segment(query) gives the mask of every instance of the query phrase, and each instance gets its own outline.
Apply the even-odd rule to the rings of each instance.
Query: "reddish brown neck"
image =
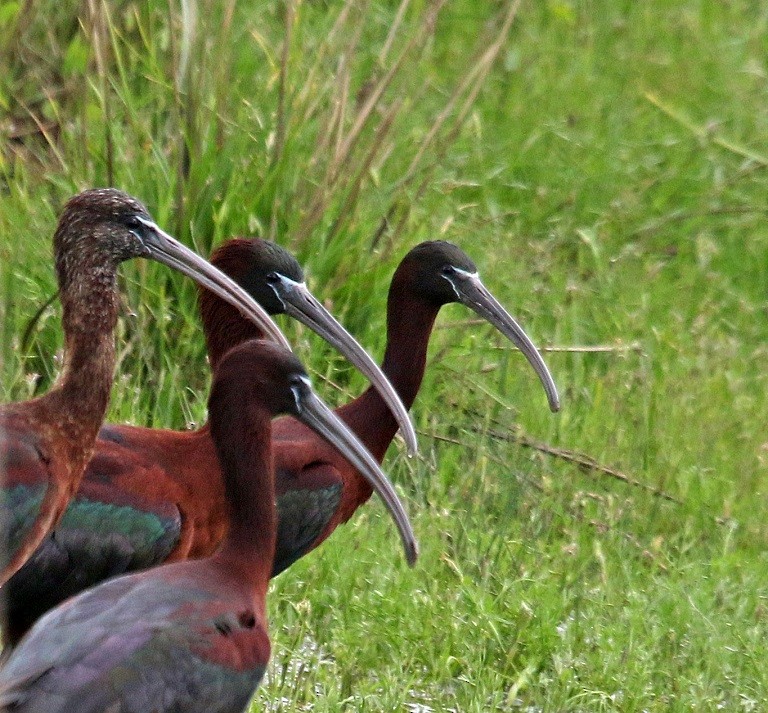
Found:
[[[199,302],[210,365],[213,372],[221,359],[231,348],[251,339],[262,339],[264,335],[257,325],[241,315],[239,311],[228,303],[204,289],[200,294]]]
[[[425,370],[428,344],[434,323],[441,305],[423,298],[403,279],[396,273],[390,289],[387,314],[387,329],[388,339],[382,369],[396,390],[406,408],[410,409],[418,393]],[[337,410],[337,415],[347,423],[380,463],[398,428],[397,422],[377,391],[371,387],[358,398]]]
[[[267,585],[271,571],[275,548],[277,520],[274,491],[274,472],[271,442],[272,438],[271,415],[257,404],[247,403],[241,392],[237,394],[231,391],[215,404],[211,403],[210,429],[224,475],[225,494],[229,512],[229,531],[216,557],[229,566],[235,568],[255,586]]]
[[[231,348],[251,339],[264,339],[264,333],[252,322],[244,317],[230,305],[222,300],[211,301],[211,306],[207,314],[203,312],[203,319],[206,344],[208,348],[208,359],[214,372],[221,359]]]
[[[64,364],[62,372],[55,385],[40,401],[45,408],[57,414],[58,424],[73,444],[92,443],[103,421],[108,404],[114,373],[115,359],[114,330],[117,320],[116,274],[114,269],[94,271],[84,271],[69,275],[61,294],[63,312],[62,321],[65,334]]]

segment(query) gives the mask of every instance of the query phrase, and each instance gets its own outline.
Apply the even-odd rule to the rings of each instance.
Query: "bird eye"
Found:
[[[441,273],[446,276],[451,275],[452,275],[456,272],[455,268],[451,265],[446,265],[441,269]]]
[[[266,275],[266,279],[267,283],[272,284],[276,284],[281,282],[281,278],[279,274],[273,271]]]
[[[308,379],[303,375],[299,374],[295,374],[290,377],[289,381],[291,388],[301,391],[309,387],[309,383]]]
[[[129,231],[133,232],[137,237],[141,239],[144,233],[145,225],[137,216],[133,215],[126,218],[125,224]]]

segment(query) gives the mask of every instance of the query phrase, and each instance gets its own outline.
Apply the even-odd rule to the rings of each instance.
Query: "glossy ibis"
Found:
[[[41,614],[67,596],[110,576],[176,559],[205,557],[214,551],[226,531],[226,506],[222,481],[208,431],[180,434],[172,449],[162,431],[111,426],[103,430],[81,489],[58,529],[23,570],[7,584],[7,639],[12,645]],[[383,367],[408,409],[414,401],[423,378],[429,337],[441,305],[460,301],[488,320],[521,349],[542,380],[552,411],[559,409],[558,393],[546,366],[525,333],[488,292],[477,277],[475,265],[458,247],[444,242],[424,242],[404,257],[391,282],[388,305],[388,340]],[[320,440],[293,419],[278,419],[273,427],[279,523],[274,575],[280,572],[323,541],[371,495],[371,489],[363,479]],[[364,394],[336,411],[381,462],[398,426],[380,395],[369,388]],[[243,336],[237,329],[227,329],[227,322],[237,326],[237,315],[223,305],[215,310],[216,298],[208,296],[209,306],[203,305],[203,322],[211,354],[223,354]],[[249,272],[243,251],[236,261],[213,256],[213,263],[238,279]]]
[[[445,241],[429,241],[417,245],[405,256],[396,270],[390,286],[387,309],[387,342],[382,369],[397,390],[404,404],[410,409],[419,390],[425,370],[428,343],[437,314],[443,305],[457,302],[465,305],[489,322],[520,349],[542,382],[550,409],[555,413],[560,407],[556,386],[541,356],[522,328],[506,311],[481,282],[475,264],[459,247]],[[370,488],[353,469],[339,459],[293,418],[281,418],[274,423],[273,433],[276,462],[276,490],[278,494],[279,524],[274,571],[277,574],[324,541],[338,525],[344,523],[371,495]],[[396,431],[396,426],[377,394],[369,389],[358,398],[336,410],[337,414],[363,442],[380,463]]]
[[[277,525],[270,417],[290,412],[352,464],[382,496],[397,523],[411,563],[417,554],[409,522],[393,489],[368,452],[312,391],[305,370],[292,354],[274,343],[250,340],[227,353],[217,368],[209,402],[210,428],[222,469],[230,526],[219,550],[209,558],[172,564],[110,580],[63,603],[40,620],[11,655],[0,673],[0,707],[19,713],[102,713],[106,711],[133,713],[176,711],[208,713],[243,711],[264,673],[270,653],[266,616],[266,594],[272,569]]]
[[[118,311],[116,272],[119,263],[134,257],[151,258],[182,272],[241,310],[272,338],[287,343],[267,314],[241,287],[163,231],[152,220],[142,203],[116,189],[94,189],[81,193],[68,201],[59,219],[53,241],[65,339],[63,373],[48,393],[39,398],[0,406],[0,469],[4,475],[3,501],[0,505],[0,548],[4,553],[0,585],[20,568],[59,519],[82,476],[107,407],[115,363],[114,329]]]
[[[226,531],[227,513],[223,496],[222,477],[208,428],[184,432],[124,426],[107,426],[95,446],[93,461],[86,471],[81,488],[56,530],[56,536],[45,539],[27,564],[5,585],[6,641],[13,645],[40,615],[68,597],[109,577],[167,561],[210,554]],[[343,352],[373,383],[392,409],[410,445],[415,447],[415,435],[406,410],[392,386],[364,350],[313,297],[305,285],[302,269],[292,255],[272,242],[257,239],[232,239],[217,249],[210,261],[241,284],[271,315],[286,312],[301,321]],[[200,303],[210,360],[214,367],[231,346],[260,335],[259,328],[211,291],[201,290]]]
[[[306,325],[339,351],[362,373],[368,378],[387,404],[397,421],[409,452],[413,454],[417,449],[416,435],[408,414],[397,393],[373,359],[320,303],[307,288],[301,267],[289,252],[272,242],[256,238],[250,239],[235,238],[226,242],[211,255],[211,262],[242,286],[271,315],[285,313]],[[210,363],[213,368],[230,347],[247,339],[261,336],[257,325],[244,318],[210,291],[202,290],[200,294],[200,306]]]

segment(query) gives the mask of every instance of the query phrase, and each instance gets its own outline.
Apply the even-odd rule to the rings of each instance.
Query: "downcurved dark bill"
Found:
[[[298,411],[297,418],[334,446],[368,481],[384,502],[398,529],[409,565],[413,566],[418,556],[418,546],[409,520],[404,508],[393,487],[373,457],[355,436],[312,390],[308,380],[303,379],[293,387]]]
[[[271,286],[284,306],[286,313],[303,323],[332,345],[352,363],[362,374],[366,376],[379,393],[397,421],[410,455],[417,453],[417,440],[414,428],[407,411],[394,388],[380,368],[363,348],[323,306],[312,294],[303,282],[299,283],[279,274],[279,281],[271,282]]]
[[[160,229],[154,222],[142,218],[142,222],[148,230],[144,238],[144,242],[152,258],[178,271],[192,279],[238,309],[246,317],[259,326],[265,336],[290,350],[290,345],[283,334],[267,313],[248,293],[229,277],[171,236]]]
[[[522,328],[483,285],[477,273],[470,273],[456,269],[451,276],[446,276],[453,286],[460,302],[471,309],[494,326],[517,346],[529,362],[537,374],[543,386],[552,412],[557,412],[561,406],[556,386],[548,369],[536,347]]]

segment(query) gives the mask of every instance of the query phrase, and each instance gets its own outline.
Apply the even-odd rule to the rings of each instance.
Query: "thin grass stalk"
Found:
[[[278,90],[278,95],[275,138],[270,166],[274,167],[279,163],[285,142],[286,126],[286,90],[288,68],[293,29],[295,18],[295,0],[287,0],[285,7],[284,39],[281,56]]]
[[[327,36],[325,41],[320,45],[314,62],[308,71],[296,98],[296,106],[307,106],[300,120],[303,124],[310,120],[322,98],[323,92],[313,92],[317,75],[326,60],[326,56],[334,45],[336,33],[340,32],[340,28],[346,24],[352,5],[356,4],[356,0],[348,0],[338,15],[333,27]],[[346,53],[342,50],[335,53],[341,58]],[[351,33],[353,37],[358,33],[356,31]],[[294,112],[298,119],[298,109]],[[358,18],[358,27],[361,22]]]
[[[107,8],[103,2],[99,3],[95,0],[88,0],[89,21],[91,28],[92,45],[94,49],[104,118],[104,135],[107,178],[107,185],[115,186],[114,165],[114,150],[112,130],[113,120],[111,93],[109,88],[108,71],[106,57],[106,18]]]
[[[476,97],[486,78],[489,70],[502,48],[522,0],[517,0],[510,6],[502,26],[495,41],[491,44],[471,66],[454,90],[445,106],[438,115],[401,180],[401,184],[408,184],[412,179],[424,154],[433,142],[441,129],[453,111],[460,98],[475,81],[474,98]],[[476,81],[477,75],[481,77],[480,82]]]
[[[439,146],[431,163],[424,171],[423,178],[410,201],[400,199],[395,202],[402,206],[397,224],[390,238],[390,244],[396,243],[405,227],[410,211],[410,206],[418,202],[426,191],[433,173],[462,129],[467,116],[485,83],[488,75],[505,42],[522,0],[516,0],[509,8],[496,39],[470,69],[460,85],[466,87],[474,83],[462,105],[458,115],[445,138],[439,141]],[[402,190],[417,176],[415,161],[413,161],[401,183]],[[438,131],[431,130],[425,142],[432,143],[438,135]],[[441,125],[447,118],[446,112],[441,112]],[[456,97],[457,102],[460,93],[455,92],[450,101]],[[420,161],[426,149],[417,154]]]
[[[350,81],[349,57],[353,56],[359,44],[364,24],[364,16],[360,15],[354,29],[346,46],[340,54],[339,66],[341,73],[342,81],[332,84],[337,88],[336,99],[338,110],[338,118],[334,119],[334,125],[328,127],[328,140],[322,140],[317,149],[310,160],[310,165],[319,165],[319,158],[324,159],[326,168],[323,177],[316,185],[313,195],[307,202],[310,207],[307,211],[296,236],[296,242],[302,242],[321,218],[327,207],[328,197],[333,188],[331,177],[333,160],[328,161],[326,148],[329,144],[333,135],[336,135],[334,154],[336,156],[343,139],[346,111],[348,101]],[[309,118],[305,116],[305,121]]]
[[[348,105],[350,90],[351,76],[347,53],[343,57],[343,72],[341,76],[341,92],[337,100],[340,106],[340,119],[336,127],[334,147],[332,160],[329,164],[329,167],[339,159],[344,135],[344,128],[346,117],[346,110]]]
[[[179,47],[179,55],[177,80],[182,91],[190,89],[189,85],[191,56],[195,40],[197,17],[196,0],[181,0],[181,39]]]
[[[182,49],[180,70],[180,84],[183,108],[182,138],[186,139],[182,145],[183,152],[181,157],[186,197],[194,205],[196,197],[193,182],[193,161],[198,160],[202,152],[202,117],[205,78],[207,74],[206,59],[210,53],[205,51],[206,35],[198,32],[198,0],[182,0]],[[216,3],[211,0],[208,4],[207,13],[213,14]],[[185,51],[189,53],[185,64],[183,61]]]
[[[327,156],[333,135],[337,133],[337,126],[343,121],[344,109],[344,101],[337,96],[331,103],[332,108],[327,117],[327,122],[319,129],[315,142],[315,147],[307,163],[307,168],[306,181],[312,173],[312,170],[317,167],[321,160]],[[349,78],[345,68],[337,70],[337,78],[343,73],[342,79],[337,81],[342,87],[349,82]],[[345,58],[338,59],[340,68]],[[344,96],[343,89],[342,90],[342,97]]]
[[[343,169],[366,124],[369,117],[378,104],[382,96],[391,83],[401,66],[416,48],[423,49],[427,37],[433,33],[439,12],[447,0],[433,0],[425,14],[420,31],[416,32],[390,68],[372,90],[355,118],[352,127],[343,142],[338,159],[334,163],[331,175],[335,176]]]
[[[315,61],[303,81],[295,102],[296,106],[294,113],[297,121],[303,124],[310,122],[325,104],[324,99],[327,94],[326,89],[315,91],[315,78],[326,61],[326,56],[333,51],[334,44],[330,36],[335,34],[339,26],[337,18],[334,28],[327,38],[319,47]],[[343,47],[332,54],[346,60],[355,54],[365,25],[365,11],[369,3],[363,2],[354,22],[347,30],[344,36],[350,38]],[[326,88],[335,86],[337,82],[331,81],[326,83]],[[303,113],[299,116],[298,106],[304,106]],[[348,13],[342,12],[346,17]]]
[[[354,178],[350,181],[351,187],[346,197],[342,202],[341,209],[326,237],[326,242],[330,242],[348,219],[354,214],[363,182],[380,150],[384,145],[384,140],[391,129],[398,114],[404,103],[402,99],[398,99],[392,105],[376,129],[372,144],[368,153],[361,162],[359,169],[355,172]]]
[[[675,109],[663,101],[653,92],[645,92],[641,95],[651,104],[673,121],[695,136],[700,142],[709,141],[723,149],[745,159],[755,162],[764,168],[768,166],[768,157],[738,143],[713,134],[710,128],[705,125],[698,125],[686,116],[684,112]]]
[[[214,106],[215,128],[215,140],[217,148],[221,149],[224,144],[224,126],[226,122],[223,111],[224,99],[230,85],[230,78],[231,62],[219,62],[216,67]],[[219,46],[224,46],[231,33],[231,29],[237,0],[228,0],[225,6],[224,18],[219,35]]]
[[[37,115],[31,107],[20,97],[16,98],[24,112],[28,114],[49,147],[64,173],[69,173],[69,168],[63,156],[57,147],[55,139],[50,133],[50,126],[44,123]]]
[[[20,52],[20,47],[24,40],[26,34],[33,21],[33,16],[32,9],[35,3],[34,0],[25,0],[16,15],[14,26],[6,31],[7,44],[3,43],[4,47],[0,48],[0,55],[3,61],[2,67],[7,67],[11,61],[19,56]]]
[[[358,112],[352,120],[352,126],[345,136],[337,142],[337,150],[327,168],[325,177],[317,187],[308,212],[297,232],[297,241],[302,242],[316,226],[326,209],[328,195],[334,191],[340,178],[352,155],[358,141],[373,112],[380,102],[384,94],[407,59],[411,58],[414,53],[418,56],[426,44],[427,39],[434,31],[438,15],[447,0],[432,0],[425,14],[419,29],[414,34],[388,71],[376,83],[368,94]]]
[[[352,7],[359,4],[359,0],[347,0],[339,13],[335,22],[328,34],[326,44],[329,45],[335,40],[341,29],[346,23]],[[362,4],[362,8],[367,7],[367,0]]]
[[[174,215],[175,219],[174,230],[178,235],[184,220],[184,170],[183,166],[184,140],[181,129],[182,119],[181,56],[181,50],[176,40],[176,32],[172,29],[169,35],[171,66],[170,70],[173,81],[172,87],[176,121],[178,126],[179,142],[177,146],[176,167],[176,175],[174,195]],[[169,26],[174,29],[178,24],[175,0],[168,0]]]
[[[387,37],[378,57],[379,64],[383,67],[386,62],[386,58],[393,44],[396,35],[402,22],[411,0],[402,0],[399,6]]]

